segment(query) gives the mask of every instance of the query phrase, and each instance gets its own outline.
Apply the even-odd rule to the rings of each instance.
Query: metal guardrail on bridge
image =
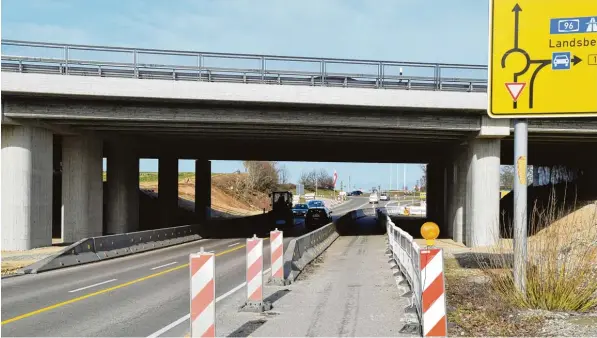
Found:
[[[474,92],[487,92],[487,66],[480,65],[357,60],[330,58],[297,57],[265,55],[217,53],[83,45],[78,45],[6,40],[2,40],[2,71],[11,72],[148,79],[243,83],[253,83],[279,85],[293,85],[388,89],[406,89]],[[32,55],[27,56],[26,50],[35,49]]]

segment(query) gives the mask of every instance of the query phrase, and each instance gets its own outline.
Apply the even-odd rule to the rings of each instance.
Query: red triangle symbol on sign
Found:
[[[507,89],[513,100],[513,101],[517,101],[517,100],[525,86],[526,86],[526,83],[522,82],[521,83],[517,83],[513,82],[515,83],[505,83]]]

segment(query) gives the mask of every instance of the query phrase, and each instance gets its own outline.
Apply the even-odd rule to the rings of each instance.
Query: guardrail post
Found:
[[[271,303],[265,302],[263,300],[263,240],[254,235],[253,238],[247,239],[246,246],[246,272],[247,294],[247,301],[241,310],[252,312],[263,312],[271,309]]]
[[[270,232],[271,270],[271,282],[275,284],[282,285],[288,285],[287,280],[285,280],[284,265],[283,257],[284,251],[283,236],[283,232],[276,229]]]
[[[447,336],[447,325],[444,272],[443,250],[439,248],[425,248],[419,250],[420,262],[419,266],[422,295],[421,304],[422,320],[423,336]]]
[[[215,274],[215,254],[212,252],[204,252],[202,247],[200,253],[189,254],[190,282],[191,297],[190,300],[190,325],[191,337],[215,337],[215,282],[214,278]]]

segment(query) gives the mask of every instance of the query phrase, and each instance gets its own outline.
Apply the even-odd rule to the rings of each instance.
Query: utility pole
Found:
[[[390,169],[389,186],[388,193],[390,192],[392,188],[392,184],[393,168],[392,164],[390,164]]]
[[[351,178],[349,175],[348,180],[348,189],[350,192],[351,188]]]
[[[403,166],[403,190],[406,191],[406,163],[404,163]]]

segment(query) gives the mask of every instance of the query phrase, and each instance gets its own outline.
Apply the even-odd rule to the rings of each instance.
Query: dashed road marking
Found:
[[[175,261],[170,263],[169,263],[155,267],[151,268],[151,270],[155,270],[161,268],[172,265],[178,263]]]
[[[71,293],[83,290],[97,286],[112,282],[118,280],[116,279],[113,279],[109,280],[101,282],[87,286],[79,288],[74,290],[69,291],[67,292]]]

